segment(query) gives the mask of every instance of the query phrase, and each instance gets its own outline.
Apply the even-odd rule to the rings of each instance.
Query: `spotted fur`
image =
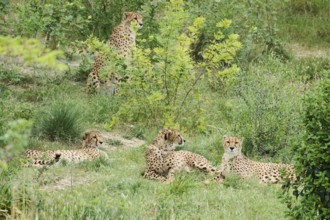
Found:
[[[167,156],[165,160],[165,170],[168,170],[168,174],[167,177],[168,181],[173,181],[175,172],[179,171],[183,171],[190,172],[192,168],[193,169],[197,169],[211,173],[215,173],[216,172],[216,168],[212,166],[209,162],[204,156],[188,151],[180,150],[182,151],[175,151]]]
[[[179,132],[175,130],[169,129],[163,129],[159,131],[159,132],[156,138],[151,145],[148,146],[145,152],[145,158],[147,167],[144,173],[144,178],[155,180],[159,180],[163,181],[167,180],[165,173],[167,172],[166,168],[164,164],[166,157],[174,151],[176,146],[180,145],[184,145],[185,141]]]
[[[147,167],[143,177],[154,180],[166,181],[170,182],[174,180],[174,176],[175,172],[182,171],[186,171],[188,172],[192,169],[196,168],[205,171],[210,172],[214,172],[217,170],[212,166],[210,164],[206,158],[198,154],[188,151],[180,150],[182,151],[175,151],[176,146],[180,146],[184,145],[185,141],[180,133],[177,131],[169,129],[162,129],[159,133],[157,137],[152,144],[147,147],[145,154],[145,158],[147,165]]]
[[[78,163],[82,161],[88,160],[92,160],[97,158],[100,156],[100,152],[98,148],[100,144],[102,144],[101,138],[99,132],[95,131],[89,131],[84,134],[83,141],[83,146],[81,149],[69,150],[48,150],[44,151],[36,150],[32,150],[30,149],[26,151],[26,156],[31,162],[32,166],[40,167],[44,166],[51,165],[59,161],[64,160],[70,163]]]
[[[113,30],[108,42],[109,46],[114,49],[118,52],[119,56],[123,57],[127,60],[129,58],[131,49],[135,46],[136,42],[136,32],[133,27],[134,25],[138,29],[143,27],[142,17],[139,13],[135,12],[124,12],[121,23],[116,27]],[[89,75],[87,80],[87,84],[88,92],[92,94],[99,92],[101,88],[110,95],[114,95],[118,94],[118,87],[119,83],[125,81],[128,77],[120,78],[117,73],[110,73],[105,81],[100,80],[99,74],[101,69],[105,64],[105,58],[103,55],[99,55],[96,59],[91,73]],[[135,25],[132,24],[135,23]]]
[[[260,182],[267,183],[278,183],[282,178],[281,174],[281,170],[285,171],[288,174],[291,181],[295,180],[294,168],[293,165],[288,164],[270,163],[266,163],[249,160],[246,156],[242,154],[242,146],[243,140],[239,138],[235,137],[224,137],[224,154],[222,158],[222,162],[220,170],[220,174],[213,180],[222,181],[229,173],[233,173],[243,178],[247,178],[256,177]]]

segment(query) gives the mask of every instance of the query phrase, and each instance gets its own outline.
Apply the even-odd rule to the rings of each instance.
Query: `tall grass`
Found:
[[[278,23],[280,31],[279,32],[280,36],[286,40],[297,43],[305,44],[309,46],[316,46],[321,47],[328,46],[330,42],[330,31],[329,24],[330,16],[328,13],[329,8],[328,1],[322,0],[293,0],[289,1],[283,2],[281,4]]]
[[[83,115],[80,109],[77,108],[74,104],[61,102],[55,102],[50,108],[49,112],[43,112],[37,122],[35,126],[35,131],[52,141],[57,140],[70,140],[78,138],[80,139],[80,136],[84,129],[83,126]]]

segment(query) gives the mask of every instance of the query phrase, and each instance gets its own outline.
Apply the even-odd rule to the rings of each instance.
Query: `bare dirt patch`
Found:
[[[41,190],[50,191],[57,191],[73,187],[79,185],[86,185],[92,181],[88,178],[84,177],[81,177],[67,176],[62,179],[58,180],[55,184],[46,185],[40,188]]]
[[[122,135],[117,133],[102,131],[101,134],[104,141],[105,142],[103,147],[109,147],[114,150],[118,148],[135,148],[145,144],[145,141],[137,138],[132,138],[128,139],[126,138]]]
[[[292,45],[288,45],[289,50],[291,50],[295,57],[296,56],[297,58],[312,57],[327,57],[327,53],[329,53],[330,52],[324,49],[309,48],[299,44],[290,44]]]

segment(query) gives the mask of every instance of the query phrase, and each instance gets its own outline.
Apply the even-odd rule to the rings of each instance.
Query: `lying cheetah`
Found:
[[[185,141],[179,132],[174,130],[168,129],[162,129],[159,133],[157,137],[152,144],[147,147],[145,154],[145,158],[147,165],[147,167],[143,177],[154,180],[168,181],[169,182],[174,180],[174,173],[177,171],[189,171],[193,168],[197,168],[205,171],[214,172],[215,170],[203,156],[187,151],[174,151],[176,146],[180,145],[184,145]]]
[[[136,36],[136,32],[133,27],[136,26],[138,30],[143,27],[142,17],[139,13],[135,12],[124,12],[121,23],[116,27],[113,30],[108,43],[110,47],[116,49],[120,57],[128,58],[130,54],[130,50],[135,46]],[[108,77],[105,81],[100,80],[99,72],[105,64],[105,58],[103,55],[99,55],[96,59],[91,73],[89,75],[87,81],[87,85],[88,93],[93,94],[98,92],[101,87],[107,91],[110,95],[114,95],[118,93],[118,86],[121,81],[127,81],[128,76],[121,79],[116,73],[110,73]]]
[[[185,171],[190,172],[192,168],[196,168],[210,173],[214,173],[216,172],[216,168],[212,166],[209,162],[204,156],[188,151],[180,150],[182,151],[175,151],[168,155],[165,160],[165,170],[168,170],[167,180],[170,182],[174,180],[174,173],[177,171]]]
[[[30,150],[30,149],[26,151],[26,157],[31,160],[32,166],[40,167],[53,164],[61,160],[66,160],[67,162],[76,163],[86,160],[92,160],[100,157],[99,145],[103,143],[101,140],[99,132],[95,131],[89,131],[84,134],[83,141],[83,146],[81,149],[71,150],[48,150],[44,151],[36,150]]]
[[[281,174],[281,170],[283,170],[289,175],[290,181],[294,181],[295,179],[294,169],[293,165],[287,164],[265,163],[250,160],[242,154],[242,146],[243,140],[239,138],[235,137],[224,137],[224,154],[222,158],[222,162],[220,170],[220,174],[213,180],[217,181],[221,181],[225,178],[228,173],[233,173],[243,178],[249,178],[254,176],[258,178],[260,182],[267,183],[278,183],[282,179]]]
[[[159,131],[159,132],[156,138],[151,145],[148,146],[145,152],[145,158],[147,167],[144,173],[144,178],[156,180],[160,180],[165,181],[167,178],[162,175],[166,172],[164,165],[164,162],[168,154],[172,153],[177,145],[184,145],[185,141],[179,132],[175,130],[167,129],[163,129]]]

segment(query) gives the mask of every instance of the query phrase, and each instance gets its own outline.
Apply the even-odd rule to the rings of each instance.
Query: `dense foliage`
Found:
[[[309,92],[304,101],[304,117],[305,133],[302,140],[294,147],[296,164],[296,168],[297,174],[300,178],[298,182],[294,185],[292,199],[289,195],[287,202],[290,208],[290,214],[296,219],[327,219],[330,215],[330,137],[329,133],[330,129],[330,80],[325,80],[324,82],[320,83],[314,91]],[[292,193],[289,190],[288,194]]]
[[[190,21],[188,11],[184,9],[184,5],[182,1],[171,1],[171,3],[166,4],[164,14],[158,21],[160,26],[159,32],[155,38],[157,46],[153,48],[137,48],[133,53],[132,59],[124,73],[132,77],[129,83],[124,84],[122,95],[126,101],[121,107],[117,115],[118,119],[114,118],[110,121],[110,127],[117,121],[138,122],[147,125],[158,126],[175,127],[183,129],[189,129],[193,127],[200,131],[205,131],[205,106],[201,100],[206,99],[200,89],[203,80],[209,80],[215,88],[220,89],[218,84],[224,84],[231,79],[239,70],[234,61],[235,55],[242,45],[238,40],[238,35],[230,33],[226,34],[222,31],[230,27],[230,21],[226,20],[219,22],[214,29],[215,40],[208,45],[203,53],[204,61],[200,63],[195,63],[191,56],[190,46],[197,40],[204,25],[204,17],[199,17]],[[113,59],[110,59],[110,65],[113,65]]]

